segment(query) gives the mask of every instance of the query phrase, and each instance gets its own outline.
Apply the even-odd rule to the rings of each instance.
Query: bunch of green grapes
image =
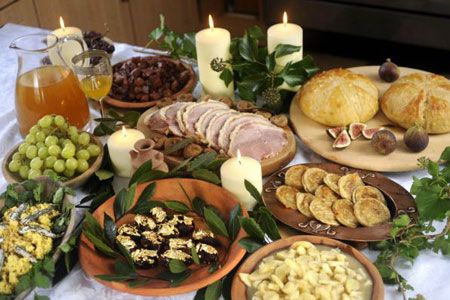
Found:
[[[34,179],[39,176],[44,175],[57,175],[62,177],[71,178],[86,171],[89,167],[89,160],[98,156],[101,152],[100,148],[96,143],[91,143],[90,136],[87,132],[78,132],[77,128],[69,124],[64,117],[57,115],[46,115],[39,120],[30,130],[24,141],[13,155],[11,160],[8,165],[9,170],[14,173],[18,173],[22,179]]]

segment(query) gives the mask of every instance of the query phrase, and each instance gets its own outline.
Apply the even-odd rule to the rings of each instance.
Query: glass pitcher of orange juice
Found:
[[[79,43],[78,47],[84,51],[84,43],[79,37],[70,35],[59,39],[56,35],[39,33],[26,35],[18,38],[11,43],[10,48],[16,50],[18,57],[18,73],[16,81],[16,93],[15,108],[20,131],[22,135],[26,135],[31,127],[43,116],[49,114],[58,114],[67,118],[70,123],[81,129],[87,124],[90,118],[88,103],[86,98],[79,86],[77,79],[62,55],[63,45],[67,43]]]

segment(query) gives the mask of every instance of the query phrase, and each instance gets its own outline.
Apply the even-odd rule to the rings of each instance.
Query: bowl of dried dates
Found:
[[[196,83],[196,77],[191,66],[179,60],[175,60],[162,56],[147,56],[145,57],[135,57],[118,63],[113,66],[113,83],[109,94],[104,101],[112,106],[121,108],[140,109],[148,108],[154,106],[160,100],[164,98],[176,98],[178,95],[191,92]]]

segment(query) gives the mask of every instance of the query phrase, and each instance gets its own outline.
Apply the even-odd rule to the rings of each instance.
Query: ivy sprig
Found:
[[[98,123],[94,129],[93,133],[97,136],[102,136],[109,135],[115,132],[120,126],[124,126],[132,128],[136,127],[139,118],[141,114],[136,111],[127,111],[121,114],[112,109],[108,109],[106,112],[105,117],[99,118],[93,120]]]

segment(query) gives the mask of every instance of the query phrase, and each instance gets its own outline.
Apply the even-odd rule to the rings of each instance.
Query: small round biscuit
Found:
[[[352,194],[354,189],[359,186],[363,186],[364,184],[361,178],[357,172],[349,174],[348,174],[341,177],[338,182],[339,189],[339,193],[341,197],[346,199],[350,199],[352,198]]]
[[[285,185],[279,186],[276,191],[276,197],[286,208],[295,209],[296,209],[296,195],[299,191],[295,188],[290,186]]]
[[[297,166],[290,167],[286,173],[285,178],[285,184],[296,188],[301,189],[303,188],[302,179],[302,177],[304,173],[308,168],[306,166],[300,165],[295,165]]]
[[[381,202],[377,199],[373,198],[362,198],[354,204],[354,212],[357,219],[359,223],[366,227],[370,227],[378,225],[385,223],[389,221],[391,216],[388,207]]]
[[[360,186],[354,189],[352,196],[352,200],[354,204],[355,203],[359,200],[363,198],[374,198],[380,201],[384,204],[386,204],[386,201],[381,191],[373,186],[369,186],[365,185],[367,186]]]
[[[323,179],[327,174],[327,172],[319,168],[308,168],[304,173],[302,179],[303,188],[304,188],[306,192],[313,193],[313,195],[318,186],[322,184],[323,183]]]
[[[325,199],[332,202],[341,198],[332,190],[332,189],[325,185],[321,185],[316,189],[315,194],[315,196],[318,197]]]
[[[319,221],[325,224],[331,225],[334,226],[338,226],[339,224],[336,220],[333,212],[331,207],[333,203],[329,201],[321,198],[315,197],[315,198],[311,203],[309,207],[310,210],[313,216]]]
[[[324,178],[323,180],[326,185],[336,193],[338,194],[340,193],[339,190],[338,182],[341,177],[341,176],[336,174],[330,173],[328,173]]]
[[[332,206],[332,209],[336,218],[338,222],[347,227],[351,228],[355,228],[359,225],[358,221],[355,216],[354,211],[353,203],[350,200],[346,199],[339,199],[334,202]]]
[[[298,210],[304,215],[309,218],[313,217],[311,213],[309,208],[310,204],[315,198],[315,196],[309,193],[297,193],[296,198],[296,205]]]

